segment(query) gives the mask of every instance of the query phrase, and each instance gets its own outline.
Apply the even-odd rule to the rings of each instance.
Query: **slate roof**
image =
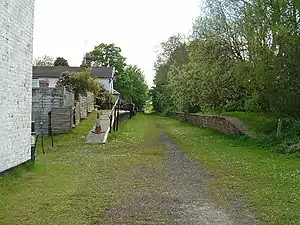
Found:
[[[67,71],[70,72],[79,72],[83,70],[85,68],[79,67],[65,67],[61,66],[51,67],[33,66],[33,78],[59,78],[61,74],[62,73]],[[112,67],[93,67],[91,71],[93,77],[98,78],[112,78],[114,75],[114,68]]]

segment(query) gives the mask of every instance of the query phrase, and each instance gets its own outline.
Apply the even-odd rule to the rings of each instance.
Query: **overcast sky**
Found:
[[[83,0],[36,0],[35,15],[34,46],[34,57],[46,55],[54,57],[62,57],[66,58],[71,66],[78,66],[80,65],[85,52],[92,50],[94,46],[103,43],[114,43],[122,49],[123,54],[127,59],[127,63],[138,65],[144,72],[148,85],[151,85],[154,74],[153,68],[153,64],[155,60],[155,51],[161,42],[166,40],[171,35],[178,32],[187,34],[191,29],[193,20],[200,14],[199,4],[201,0]]]

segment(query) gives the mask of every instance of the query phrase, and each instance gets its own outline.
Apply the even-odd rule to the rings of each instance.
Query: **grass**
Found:
[[[120,127],[120,131],[109,136],[109,142],[105,145],[85,144],[84,137],[97,119],[95,112],[70,133],[54,136],[55,148],[49,149],[51,142],[50,138],[45,138],[45,155],[41,154],[41,141],[38,145],[38,155],[35,165],[18,169],[13,172],[0,177],[0,221],[0,225],[29,224],[81,224],[114,224],[108,209],[121,206],[133,201],[134,193],[142,190],[146,193],[162,191],[164,183],[158,184],[149,176],[146,181],[135,176],[137,170],[147,168],[154,171],[163,166],[166,159],[164,147],[152,145],[159,139],[159,130],[150,120],[155,119],[187,154],[191,158],[204,164],[214,176],[207,181],[213,198],[226,206],[232,204],[232,196],[241,196],[245,199],[248,207],[267,225],[300,225],[299,213],[300,209],[300,158],[295,155],[280,155],[265,149],[259,148],[256,144],[245,139],[235,139],[215,132],[163,117],[152,115],[145,116],[137,115]],[[151,217],[161,222],[165,216],[160,212],[156,212],[155,207],[145,217]],[[134,215],[129,221],[134,224],[134,218],[141,218],[141,215]]]
[[[153,147],[147,145],[157,139],[159,134],[155,125],[145,117],[139,115],[120,127],[120,131],[111,135],[108,145],[96,145],[84,143],[84,137],[93,125],[97,114],[93,113],[69,134],[58,135],[54,137],[55,148],[49,149],[51,142],[50,138],[45,138],[45,155],[41,154],[41,142],[39,142],[37,160],[34,166],[30,168],[22,168],[0,177],[0,191],[1,195],[0,208],[0,225],[29,224],[70,224],[74,225],[95,224],[113,224],[106,209],[116,207],[130,200],[134,192],[133,187],[139,185],[145,188],[153,188],[136,179],[133,172],[137,167],[150,168],[160,166],[164,161],[165,155],[163,147]],[[136,150],[135,145],[144,150],[142,151]]]
[[[255,133],[262,134],[269,134],[275,131],[276,131],[277,125],[277,120],[275,117],[268,115],[259,113],[247,112],[224,112],[220,115],[236,117],[242,120],[246,124],[249,129],[254,131]]]
[[[248,112],[240,112],[236,111],[238,112],[216,112],[204,113],[205,114],[216,115],[227,116],[236,117],[243,121],[247,127],[250,131],[254,131],[254,133],[261,135],[267,135],[275,132],[276,131],[277,125],[277,119],[273,116],[265,114],[260,113]],[[198,113],[198,114],[202,114],[203,113]]]
[[[167,132],[186,153],[193,159],[201,162],[214,174],[214,178],[210,178],[209,185],[212,195],[217,200],[224,204],[231,204],[232,196],[223,194],[229,191],[235,195],[243,196],[246,200],[248,206],[265,224],[272,225],[281,225],[286,224],[293,225],[300,224],[300,219],[299,215],[300,207],[300,158],[295,156],[280,155],[258,147],[253,143],[246,140],[236,139],[205,129],[201,129],[197,127],[181,122],[166,118],[155,116],[154,118],[162,125]],[[253,124],[257,123],[253,120]]]

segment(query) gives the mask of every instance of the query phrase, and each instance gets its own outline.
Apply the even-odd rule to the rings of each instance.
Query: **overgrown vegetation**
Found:
[[[262,220],[262,224],[271,225],[281,225],[285,224],[296,225],[300,224],[299,209],[300,211],[300,158],[295,155],[281,155],[274,153],[268,149],[259,147],[256,143],[250,140],[233,138],[216,132],[190,125],[164,117],[154,116],[158,122],[183,150],[193,159],[202,162],[214,176],[210,176],[209,184],[210,190],[213,197],[225,205],[235,204],[234,201],[237,196],[243,196],[249,209],[255,212],[258,217]]]
[[[172,110],[195,112],[219,111],[224,112],[241,111],[251,113],[251,115],[266,114],[275,119],[281,118],[284,122],[284,126],[290,125],[300,118],[300,81],[299,77],[300,67],[300,6],[299,1],[280,0],[268,1],[252,0],[248,1],[238,0],[206,0],[200,16],[195,21],[193,25],[193,33],[187,41],[180,34],[172,36],[165,42],[161,44],[162,51],[158,56],[155,66],[156,73],[154,82],[155,86],[151,91],[153,106],[156,111],[167,113]],[[294,140],[295,144],[300,140]]]
[[[217,0],[207,0],[201,16],[194,22],[193,33],[189,40],[185,40],[179,35],[171,36],[169,40],[162,44],[162,52],[159,56],[155,65],[156,70],[155,87],[152,91],[154,105],[156,110],[163,111],[166,105],[173,109],[187,110],[194,106],[203,111],[210,110],[235,111],[247,110],[248,111],[270,113],[282,117],[286,116],[299,117],[300,101],[300,92],[299,88],[300,82],[298,75],[300,71],[300,51],[299,47],[300,41],[299,11],[300,7],[298,1],[267,1],[253,0],[249,1]]]

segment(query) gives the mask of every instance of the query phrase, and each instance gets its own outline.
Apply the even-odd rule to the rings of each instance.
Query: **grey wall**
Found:
[[[69,109],[69,108],[74,106],[74,94],[70,92],[65,90],[63,87],[59,88],[49,88],[45,87],[45,88],[32,89],[32,119],[36,124],[36,133],[41,136],[41,129],[44,135],[48,135],[48,129],[50,121],[49,114],[54,108],[61,108],[61,109],[65,108]],[[70,116],[73,114],[69,114],[65,116]],[[41,127],[40,122],[43,122],[42,126]]]

